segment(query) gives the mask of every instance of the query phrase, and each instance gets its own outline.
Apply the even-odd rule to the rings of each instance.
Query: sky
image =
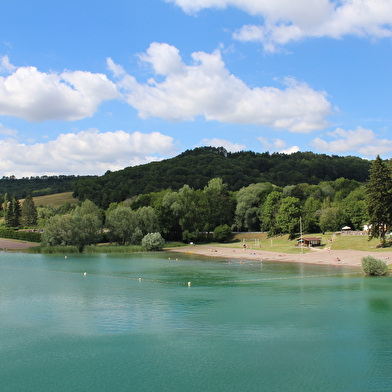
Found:
[[[2,0],[0,4],[0,176],[83,175],[98,175],[132,166],[174,157],[188,149],[203,146],[223,146],[230,152],[242,151],[291,153],[299,151],[374,159],[378,154],[384,159],[392,158],[392,0],[66,0]]]

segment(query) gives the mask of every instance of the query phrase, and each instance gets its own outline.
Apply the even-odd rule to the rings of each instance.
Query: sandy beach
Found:
[[[305,254],[283,254],[275,252],[263,250],[241,249],[236,249],[224,247],[213,247],[206,245],[191,245],[183,247],[169,249],[168,252],[194,254],[217,258],[253,261],[273,261],[331,265],[340,265],[356,267],[360,267],[362,257],[370,255],[380,259],[385,260],[387,264],[392,264],[392,252],[371,252],[351,250],[332,250],[312,248],[309,250],[304,250]]]

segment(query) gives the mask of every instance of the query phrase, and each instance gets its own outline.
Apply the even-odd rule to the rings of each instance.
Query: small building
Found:
[[[321,244],[321,238],[315,237],[303,237],[299,239],[298,240],[298,246],[310,246],[308,247],[316,246],[320,246]]]

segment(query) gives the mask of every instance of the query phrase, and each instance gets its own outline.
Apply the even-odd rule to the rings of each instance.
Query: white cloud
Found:
[[[269,141],[267,138],[263,137],[257,137],[256,139],[260,141],[262,143],[263,147],[266,151],[283,153],[286,154],[291,154],[300,151],[300,147],[296,146],[287,147],[287,143],[284,140],[276,138]]]
[[[95,128],[76,133],[61,134],[56,140],[30,145],[22,144],[13,139],[0,140],[1,153],[0,160],[0,174],[5,175],[14,175],[18,177],[34,175],[69,174],[102,174],[108,170],[119,170],[125,167],[146,163],[174,155],[176,151],[173,142],[173,138],[157,132],[146,134],[135,132],[131,134],[121,131],[101,133]]]
[[[327,141],[318,137],[313,140],[311,144],[317,151],[327,153],[344,153],[351,152],[358,153],[363,156],[372,157],[379,155],[387,154],[392,152],[392,140],[382,139],[377,139],[377,135],[371,130],[359,126],[356,130],[346,130],[338,128],[334,131],[326,134],[336,140]]]
[[[71,121],[93,116],[103,101],[119,98],[119,94],[113,82],[109,81],[104,74],[96,74],[80,71],[65,71],[61,74],[40,72],[34,67],[16,67],[8,66],[3,56],[2,66],[13,73],[6,77],[0,77],[0,115],[6,115],[18,117],[33,122],[39,122],[47,120],[60,120]]]
[[[4,73],[9,73],[13,72],[16,68],[15,66],[11,64],[7,55],[4,55],[0,60],[0,71],[1,73],[6,72]]]
[[[3,124],[0,123],[0,135],[15,136],[18,132],[19,131],[15,130],[7,128],[4,127]]]
[[[223,61],[219,49],[212,53],[198,52],[192,53],[193,64],[187,65],[183,63],[177,49],[167,44],[152,43],[145,54],[140,55],[141,60],[150,64],[155,74],[163,75],[164,79],[161,83],[151,78],[147,84],[139,84],[132,75],[122,74],[117,84],[124,94],[128,103],[138,110],[141,118],[155,116],[171,121],[189,121],[198,116],[204,116],[206,120],[213,120],[221,122],[244,124],[249,123],[305,133],[318,129],[322,129],[328,125],[326,118],[332,111],[324,92],[315,91],[305,83],[289,78],[284,79],[285,89],[279,89],[271,86],[250,88],[241,80],[229,72]],[[109,58],[108,66],[118,74],[119,67]]]
[[[381,38],[392,37],[392,2],[388,0],[341,0],[337,1],[331,0],[252,0],[165,0],[176,4],[188,13],[194,13],[206,8],[225,8],[229,6],[236,7],[250,14],[264,19],[264,24],[259,26],[251,25],[244,26],[234,33],[234,38],[244,41],[258,41],[262,43],[267,51],[277,50],[277,46],[308,37],[323,37],[340,38],[346,35],[352,35],[362,37]]]
[[[233,143],[227,140],[215,138],[210,139],[206,138],[199,143],[199,146],[223,147],[229,152],[236,152],[241,151],[246,149],[246,146],[237,143]]]

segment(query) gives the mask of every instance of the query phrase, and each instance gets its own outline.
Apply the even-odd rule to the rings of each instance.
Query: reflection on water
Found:
[[[367,391],[392,390],[392,365],[390,324],[392,320],[389,277],[375,278],[364,277],[359,271],[344,267],[303,265],[288,263],[257,263],[220,260],[177,255],[178,260],[165,254],[104,255],[49,256],[0,253],[0,351],[2,391],[126,391]]]

